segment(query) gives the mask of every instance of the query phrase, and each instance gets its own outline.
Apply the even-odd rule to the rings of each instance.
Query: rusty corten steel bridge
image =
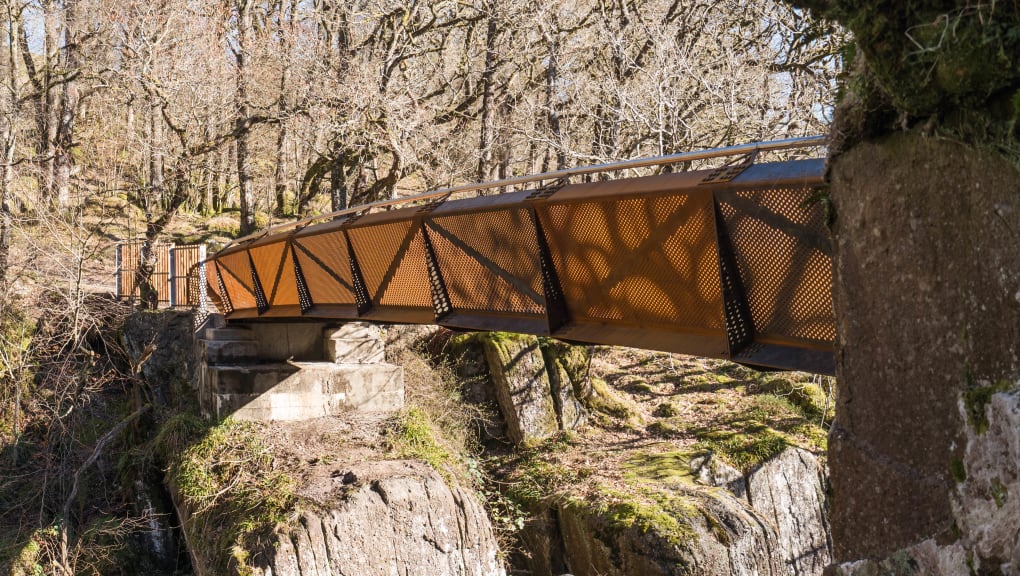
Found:
[[[823,159],[755,163],[757,151],[824,146],[822,138],[802,138],[561,171],[491,183],[452,188],[408,198],[374,203],[276,228],[235,241],[210,259],[206,277],[214,299],[229,321],[277,320],[301,318],[362,320],[373,322],[435,324],[459,330],[498,330],[550,336],[568,341],[620,345],[726,359],[761,368],[793,369],[825,374],[834,373],[831,246],[822,207],[810,200],[823,184]],[[566,183],[570,177],[622,169],[730,157],[720,168],[575,184]],[[452,194],[530,183],[535,189],[451,200]]]

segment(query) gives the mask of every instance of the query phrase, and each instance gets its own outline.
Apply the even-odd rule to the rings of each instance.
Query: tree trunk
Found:
[[[70,178],[73,165],[74,127],[79,99],[79,93],[75,76],[78,72],[80,57],[77,16],[77,0],[65,0],[64,9],[64,27],[65,43],[63,56],[65,73],[59,119],[55,137],[54,167],[55,175],[55,192],[57,205],[62,208],[70,205]]]
[[[495,14],[489,14],[488,19],[485,44],[486,48],[485,59],[485,66],[481,77],[482,89],[482,101],[480,113],[480,126],[479,159],[476,178],[480,183],[491,179],[495,127],[493,120],[495,115],[493,97],[493,88],[496,65],[496,41],[498,33],[497,20]],[[494,10],[494,6],[490,6],[489,10]]]
[[[164,210],[168,207],[169,198],[166,197],[164,180],[163,135],[163,120],[159,103],[154,103],[149,107],[149,144],[148,148],[150,151],[148,167],[149,174],[150,198]]]
[[[288,206],[290,191],[287,148],[288,138],[288,126],[287,117],[291,111],[290,87],[291,75],[289,62],[285,61],[282,67],[279,86],[278,107],[278,116],[280,120],[276,145],[276,162],[274,180],[276,211],[282,215],[288,214]],[[290,58],[290,27],[296,7],[296,0],[291,0],[289,6],[282,0],[278,0],[278,24],[281,41],[281,58]]]
[[[57,49],[58,32],[57,27],[58,18],[56,0],[42,0],[44,19],[44,54],[41,92],[39,100],[38,138],[37,151],[42,157],[40,169],[40,189],[44,198],[54,202],[55,169],[54,156],[58,124],[56,96],[53,80],[54,57]]]
[[[250,234],[256,230],[255,211],[255,201],[252,183],[252,169],[248,147],[249,133],[244,127],[250,114],[250,107],[248,91],[248,72],[249,45],[252,22],[249,0],[237,0],[235,5],[237,12],[237,49],[235,53],[236,59],[236,94],[235,98],[237,113],[235,124],[237,132],[236,141],[236,160],[240,213],[240,235]]]
[[[7,50],[5,56],[7,73],[4,78],[4,88],[2,98],[3,117],[0,121],[3,125],[0,134],[0,161],[3,165],[0,186],[0,292],[4,297],[9,279],[7,275],[10,246],[11,211],[10,206],[13,197],[14,157],[16,146],[17,125],[20,109],[20,101],[18,71],[20,27],[20,15],[14,13],[8,4],[4,20],[4,27],[8,35]]]
[[[548,65],[546,71],[546,90],[547,122],[554,148],[556,159],[556,170],[566,168],[566,158],[564,142],[560,124],[558,84],[558,54],[559,50],[558,41],[554,36],[546,34],[548,45]],[[548,169],[548,162],[544,162],[543,170]]]

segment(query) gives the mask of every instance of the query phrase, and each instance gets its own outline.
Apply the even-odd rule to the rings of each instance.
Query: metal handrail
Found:
[[[234,240],[225,246],[221,251],[240,243],[264,237],[273,233],[304,226],[318,220],[325,220],[378,208],[413,202],[433,199],[458,193],[523,184],[537,181],[563,179],[580,175],[664,165],[765,151],[771,151],[826,146],[827,136],[819,135],[744,144],[706,150],[685,152],[657,157],[643,158],[565,169],[489,182],[475,183],[445,188],[417,195],[373,202],[270,227]]]

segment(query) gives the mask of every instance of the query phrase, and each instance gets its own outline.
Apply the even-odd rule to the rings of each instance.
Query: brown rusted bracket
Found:
[[[549,335],[553,334],[569,321],[569,315],[562,289],[548,243],[535,206],[531,204],[529,211],[533,224],[538,247],[540,267],[542,275],[546,314]]]
[[[357,312],[359,316],[365,314],[372,306],[371,298],[369,294],[349,234],[345,226],[353,221],[350,220],[344,223],[343,233],[347,246],[356,303]]]
[[[213,261],[214,266],[216,266],[216,273],[222,301],[226,304],[226,310],[223,311],[225,315],[233,312],[233,307],[229,293],[226,289],[222,274],[223,274],[217,261]]]
[[[565,186],[569,183],[567,178],[560,178],[551,183],[531,191],[528,196],[525,197],[525,201],[534,200],[543,200],[548,198]]]
[[[436,322],[438,324],[453,311],[452,303],[438,263],[437,257],[426,226],[422,223],[420,230],[424,243],[426,260],[433,306]]]

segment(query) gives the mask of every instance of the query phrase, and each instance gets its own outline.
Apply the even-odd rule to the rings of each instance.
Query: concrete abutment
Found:
[[[196,334],[197,384],[200,410],[204,416],[261,421],[297,421],[337,415],[350,410],[373,411],[391,411],[401,409],[404,401],[403,367],[385,363],[385,338],[379,326],[362,323],[335,324],[314,322],[233,324],[226,326],[220,317],[212,316]]]

